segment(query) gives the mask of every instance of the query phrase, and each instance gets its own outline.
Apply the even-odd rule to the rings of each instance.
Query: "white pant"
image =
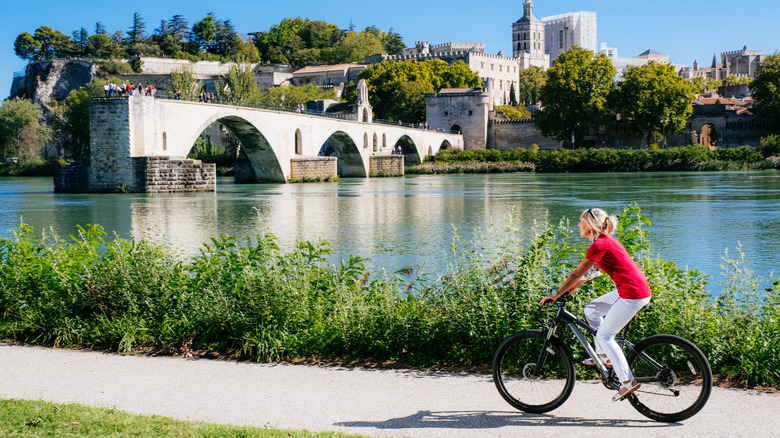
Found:
[[[616,335],[631,319],[639,310],[650,302],[650,297],[642,299],[620,299],[617,289],[599,297],[587,304],[584,308],[584,313],[589,324],[598,331],[594,339],[597,354],[605,354],[611,362],[615,371],[621,382],[633,380],[634,376],[629,368],[623,351],[615,340]]]

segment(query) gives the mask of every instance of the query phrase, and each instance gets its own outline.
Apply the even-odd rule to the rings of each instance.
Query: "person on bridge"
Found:
[[[611,235],[616,229],[618,222],[616,216],[609,216],[603,209],[591,208],[582,213],[578,225],[581,236],[590,239],[592,243],[584,258],[561,285],[557,292],[544,297],[539,305],[551,304],[564,295],[568,295],[587,281],[600,275],[599,268],[608,274],[618,289],[595,299],[585,306],[584,311],[588,323],[597,330],[594,340],[598,357],[606,367],[613,367],[621,383],[618,393],[613,396],[612,401],[622,400],[640,387],[629,367],[623,351],[615,340],[615,336],[634,316],[638,311],[650,302],[651,294],[648,281],[621,243]],[[595,366],[593,359],[587,359],[582,364]]]

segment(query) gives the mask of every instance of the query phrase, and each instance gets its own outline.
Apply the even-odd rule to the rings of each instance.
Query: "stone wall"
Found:
[[[310,179],[323,180],[330,178],[334,178],[338,176],[338,158],[331,156],[325,156],[321,157],[301,157],[291,158],[291,180],[306,180]]]
[[[404,176],[404,155],[372,155],[369,160],[370,168],[370,176]]]
[[[203,163],[199,160],[164,157],[133,157],[133,161],[135,177],[135,191],[150,193],[195,192],[216,192],[216,165],[212,163]]]
[[[88,176],[89,166],[82,163],[76,163],[59,167],[55,172],[53,179],[55,193],[80,193],[89,192],[89,188],[88,184],[89,178]]]
[[[505,120],[490,118],[488,122],[486,149],[508,150],[519,148],[530,148],[534,143],[541,149],[556,149],[560,148],[560,142],[552,138],[543,136],[530,119],[519,119]]]
[[[486,142],[489,106],[489,94],[479,89],[443,89],[438,93],[425,95],[426,110],[426,120],[431,129],[451,132],[462,133],[464,142],[464,149],[484,149]]]
[[[91,192],[112,192],[121,187],[125,187],[131,191],[136,191],[134,187],[128,186],[128,182],[134,180],[131,158],[131,125],[130,106],[127,98],[90,99],[90,140],[91,168],[89,174],[89,187]]]

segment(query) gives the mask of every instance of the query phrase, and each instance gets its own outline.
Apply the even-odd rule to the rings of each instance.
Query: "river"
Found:
[[[393,271],[412,264],[422,265],[427,272],[442,268],[451,244],[453,229],[468,240],[476,230],[504,221],[508,214],[529,237],[535,221],[571,219],[574,239],[579,212],[595,205],[615,214],[631,202],[637,202],[651,222],[651,242],[661,258],[675,262],[681,267],[695,268],[714,277],[710,289],[717,292],[725,249],[734,255],[740,242],[751,261],[748,266],[766,279],[780,264],[780,172],[692,172],[688,173],[513,174],[473,175],[424,175],[399,178],[346,179],[336,183],[237,185],[229,178],[219,178],[217,193],[173,194],[53,194],[51,178],[0,178],[0,236],[9,237],[21,218],[39,232],[50,227],[62,237],[76,232],[77,226],[95,222],[117,236],[156,239],[165,238],[185,256],[197,254],[203,243],[220,234],[244,237],[265,229],[278,236],[281,244],[289,247],[295,240],[331,241],[335,261],[350,254],[371,258],[369,268]]]

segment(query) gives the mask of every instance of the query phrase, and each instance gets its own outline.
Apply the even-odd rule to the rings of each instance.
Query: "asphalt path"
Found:
[[[780,436],[780,395],[755,391],[715,388],[707,405],[696,416],[677,424],[659,423],[643,417],[626,402],[610,402],[611,393],[598,382],[578,381],[571,397],[561,408],[544,415],[526,414],[512,409],[497,393],[490,375],[295,365],[269,365],[252,363],[166,357],[124,356],[97,352],[39,348],[0,344],[0,398],[39,400],[113,408],[132,413],[161,415],[180,419],[290,429],[326,430],[377,436],[436,437],[521,437],[525,436],[626,437],[753,437]]]

